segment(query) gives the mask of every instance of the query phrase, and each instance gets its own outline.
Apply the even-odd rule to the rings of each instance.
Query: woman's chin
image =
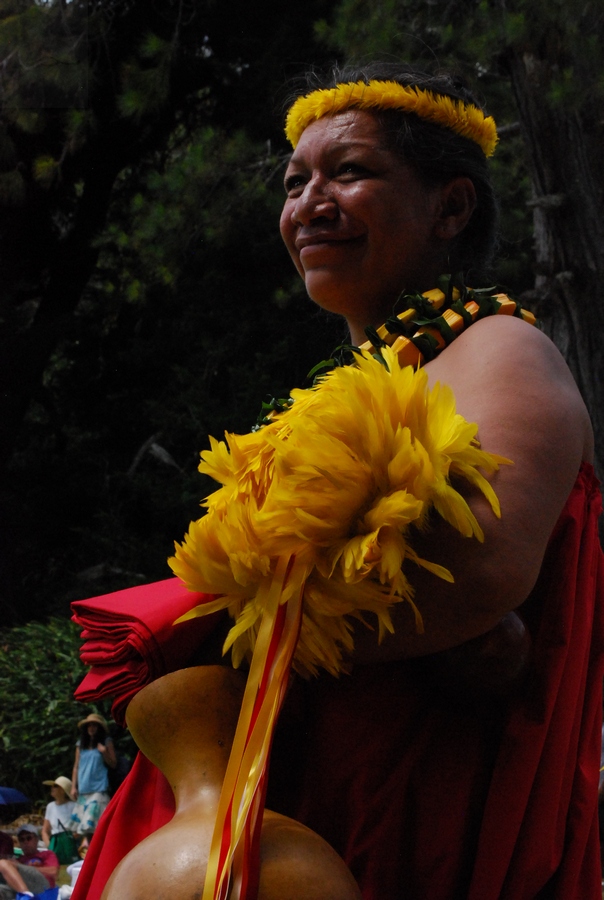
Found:
[[[304,273],[304,279],[307,292],[310,298],[319,306],[327,310],[343,315],[347,315],[350,308],[355,308],[361,301],[358,290],[355,286],[354,278],[346,277],[342,272],[334,272],[330,269],[324,268],[314,268]]]
[[[364,327],[371,324],[380,323],[388,317],[396,300],[396,296],[391,300],[384,302],[372,295],[368,296],[362,291],[359,282],[351,278],[344,279],[340,277],[336,279],[324,273],[313,270],[305,275],[305,284],[308,295],[312,301],[324,310],[343,317],[349,322],[357,322],[362,323]]]

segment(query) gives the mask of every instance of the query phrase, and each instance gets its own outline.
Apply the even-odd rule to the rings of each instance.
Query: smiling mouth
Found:
[[[318,239],[308,243],[304,243],[298,252],[301,260],[315,253],[325,251],[343,249],[360,242],[362,237],[357,237],[336,239]]]

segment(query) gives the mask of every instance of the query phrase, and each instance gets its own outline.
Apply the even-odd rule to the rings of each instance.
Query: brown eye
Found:
[[[301,174],[293,174],[286,177],[284,182],[285,192],[289,195],[293,192],[304,190],[305,180]]]
[[[363,166],[357,163],[351,162],[345,162],[347,163],[342,163],[338,169],[338,176],[350,177],[353,178],[363,177],[369,174],[368,170]]]

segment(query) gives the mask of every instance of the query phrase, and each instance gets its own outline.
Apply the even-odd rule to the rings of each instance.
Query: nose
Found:
[[[291,216],[293,224],[307,226],[319,220],[333,221],[338,216],[338,208],[336,202],[327,190],[327,184],[317,176],[307,182],[302,192],[295,200]]]

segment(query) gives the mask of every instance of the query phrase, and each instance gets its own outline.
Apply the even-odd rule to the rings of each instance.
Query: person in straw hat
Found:
[[[73,786],[72,781],[65,776],[60,775],[55,780],[47,780],[42,783],[48,786],[53,800],[46,805],[41,835],[43,843],[57,854],[61,863],[73,862],[76,854],[71,852],[72,848],[68,847],[68,859],[60,847],[62,843],[68,844],[73,843],[71,828],[71,817],[76,803],[71,797]],[[62,837],[62,835],[69,835],[70,841]]]
[[[82,848],[87,847],[89,839],[94,832],[100,818],[110,799],[109,791],[108,768],[115,768],[117,760],[112,739],[109,735],[106,721],[100,714],[92,713],[77,723],[80,734],[76,747],[72,778],[71,796],[75,802],[70,821],[72,831],[83,836]]]

